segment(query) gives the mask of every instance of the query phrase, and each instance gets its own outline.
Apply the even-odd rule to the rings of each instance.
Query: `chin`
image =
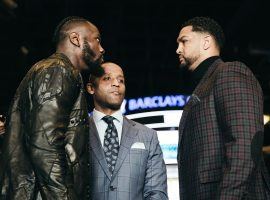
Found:
[[[109,109],[115,110],[119,110],[121,108],[121,104],[117,103],[110,103],[109,107],[111,108]]]
[[[187,64],[185,63],[181,63],[179,64],[180,68],[188,68]]]

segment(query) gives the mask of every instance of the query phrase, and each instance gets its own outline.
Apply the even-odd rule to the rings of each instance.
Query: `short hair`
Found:
[[[70,16],[66,18],[65,18],[59,23],[55,29],[53,36],[53,41],[56,46],[65,39],[68,35],[67,36],[67,32],[72,26],[72,25],[80,23],[85,23],[90,22],[84,18],[77,16]]]
[[[225,36],[223,30],[219,24],[214,20],[208,17],[195,17],[183,23],[181,28],[183,28],[187,26],[192,26],[192,31],[197,32],[208,33],[213,36],[219,49],[221,50],[223,48],[225,41]]]
[[[92,84],[93,87],[96,87],[97,85],[97,79],[101,77],[105,74],[104,69],[103,70],[102,65],[105,63],[102,63],[100,67],[99,65],[98,69],[97,67],[96,70],[89,74],[89,76],[88,83]]]
[[[89,83],[94,87],[98,86],[97,85],[97,79],[100,78],[92,74],[89,75],[88,83]]]
[[[96,72],[94,73],[90,73],[89,77],[88,82],[89,83],[93,85],[93,87],[96,87],[97,85],[97,79],[102,77],[105,73],[104,69],[103,69],[102,65],[110,64],[114,64],[121,68],[122,69],[120,65],[119,65],[114,62],[105,62],[101,64],[100,69],[101,70],[96,70]]]

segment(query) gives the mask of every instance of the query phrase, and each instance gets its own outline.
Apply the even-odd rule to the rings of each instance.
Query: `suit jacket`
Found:
[[[167,182],[166,169],[158,139],[155,131],[124,117],[122,134],[119,152],[114,172],[111,176],[106,162],[104,152],[93,118],[90,116],[90,155],[91,199],[94,200],[132,200],[155,199],[165,200],[168,199],[167,194]],[[146,149],[137,148],[133,148],[135,143],[143,143]]]
[[[255,199],[257,200],[270,199],[269,192],[269,179],[267,175],[262,155],[263,131],[263,98],[262,91],[258,82],[252,73],[243,63],[237,62],[224,63],[220,58],[211,65],[202,79],[194,91],[189,101],[184,109],[179,128],[179,143],[178,154],[179,174],[180,194],[181,200],[212,199],[232,200],[241,199]]]
[[[43,199],[83,199],[82,195],[86,192],[86,184],[81,177],[86,177],[88,152],[87,153],[88,125],[88,119],[87,104],[84,95],[84,89],[82,79],[80,74],[64,54],[57,53],[37,63],[32,67],[24,78],[17,90],[10,108],[9,117],[9,121],[5,135],[3,151],[0,161],[0,191],[2,195],[1,199],[5,198],[9,200],[15,199],[32,200],[37,198],[37,194],[39,191]],[[76,187],[72,187],[75,183]]]

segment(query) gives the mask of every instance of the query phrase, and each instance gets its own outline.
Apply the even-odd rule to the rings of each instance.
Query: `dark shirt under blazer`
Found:
[[[209,68],[196,88],[184,109],[179,128],[179,147],[178,158],[179,170],[180,200],[211,200],[215,199],[220,200],[252,199],[261,200],[270,199],[269,186],[269,180],[264,163],[262,155],[263,131],[263,97],[261,88],[258,82],[252,73],[243,63],[237,62],[224,63],[221,59],[217,59]]]

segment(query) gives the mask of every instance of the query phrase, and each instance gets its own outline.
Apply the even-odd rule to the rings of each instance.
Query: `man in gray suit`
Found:
[[[113,63],[104,63],[102,66],[105,72],[103,76],[99,77],[90,76],[87,86],[87,90],[93,97],[95,107],[93,114],[90,118],[90,152],[91,194],[90,199],[95,200],[136,200],[153,199],[164,200],[168,199],[167,194],[167,181],[166,170],[161,149],[159,143],[156,132],[123,116],[120,110],[121,105],[125,95],[125,79],[122,69],[117,65]]]

